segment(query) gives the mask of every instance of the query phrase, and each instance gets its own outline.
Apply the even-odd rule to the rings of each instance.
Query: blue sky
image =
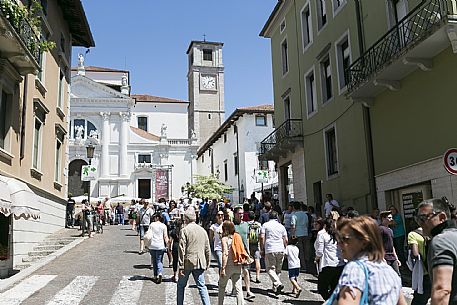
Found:
[[[203,33],[208,41],[224,42],[223,55],[225,70],[225,105],[227,117],[236,107],[273,103],[273,97],[270,48],[270,40],[257,36],[278,0],[174,0],[82,0],[96,45],[86,57],[85,65],[124,69],[130,70],[132,90],[133,94],[148,94],[187,100],[187,60],[186,51],[191,40],[203,40]],[[76,65],[78,53],[86,49],[74,48],[72,66]]]

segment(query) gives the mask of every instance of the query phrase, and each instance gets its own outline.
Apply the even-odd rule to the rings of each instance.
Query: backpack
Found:
[[[249,224],[249,228],[248,237],[249,244],[257,244],[259,241],[259,229],[260,227],[258,223],[254,222]]]

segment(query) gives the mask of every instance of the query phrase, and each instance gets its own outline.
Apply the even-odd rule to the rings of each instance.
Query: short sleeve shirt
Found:
[[[398,213],[394,215],[393,214],[393,219],[396,223],[395,227],[394,225],[393,228],[393,236],[394,238],[398,237],[403,236],[405,235],[405,231],[402,218],[400,214]]]
[[[421,257],[421,259],[424,265],[424,267],[426,267],[427,255],[426,251],[425,240],[423,236],[418,233],[414,231],[411,231],[408,235],[408,245],[412,245],[414,244],[418,246],[418,250]],[[424,268],[424,274],[428,274],[426,268]]]
[[[368,300],[370,305],[396,305],[398,301],[402,286],[401,280],[393,268],[383,261],[380,262],[368,261],[367,257],[359,259],[366,267],[368,272]],[[349,288],[354,296],[356,288],[361,292],[364,290],[366,282],[366,277],[363,268],[359,264],[354,261],[350,261],[344,268],[337,285],[335,289],[337,294],[345,286]]]
[[[140,224],[145,226],[149,226],[152,217],[154,213],[154,211],[150,208],[149,207],[146,209],[143,207],[139,210]]]
[[[152,231],[151,246],[150,244],[149,249],[154,250],[160,250],[165,249],[165,243],[164,236],[167,232],[167,228],[165,224],[164,224],[160,222],[156,221],[152,223],[151,223],[148,229]]]
[[[297,211],[292,214],[291,221],[291,225],[296,227],[295,228],[295,236],[300,237],[304,236],[308,236],[308,214],[303,211]]]
[[[236,225],[235,226],[235,231],[239,233],[242,238],[246,251],[249,252],[248,233],[249,235],[249,224],[246,222],[241,222],[240,224]]]
[[[217,223],[215,223],[211,225],[210,230],[212,230],[214,234],[213,247],[214,245],[214,251],[222,251],[221,240],[220,234],[220,230],[219,230],[221,226]]]
[[[283,253],[285,248],[283,241],[283,237],[287,237],[287,233],[285,227],[276,220],[270,220],[263,224],[261,230],[261,234],[265,236],[265,254],[272,253]]]
[[[396,258],[393,251],[394,248],[393,243],[393,234],[391,229],[385,226],[380,225],[379,228],[382,238],[385,254],[384,258],[388,261],[394,261],[397,259]]]
[[[284,251],[284,253],[287,257],[288,261],[288,269],[300,268],[299,248],[297,246],[293,245],[287,245]]]

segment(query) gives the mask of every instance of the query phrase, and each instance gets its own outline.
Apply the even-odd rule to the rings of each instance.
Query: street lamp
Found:
[[[95,146],[93,144],[89,143],[86,147],[86,155],[89,161],[89,165],[91,165],[91,161],[94,156]],[[90,184],[91,184],[90,180],[88,180],[88,203],[90,206]]]

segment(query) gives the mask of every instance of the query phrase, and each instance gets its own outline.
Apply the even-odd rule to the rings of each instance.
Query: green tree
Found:
[[[221,182],[213,175],[206,176],[196,175],[196,182],[193,184],[187,184],[182,186],[182,191],[188,195],[193,198],[205,198],[221,200],[225,194],[231,193],[234,189],[228,186]]]

